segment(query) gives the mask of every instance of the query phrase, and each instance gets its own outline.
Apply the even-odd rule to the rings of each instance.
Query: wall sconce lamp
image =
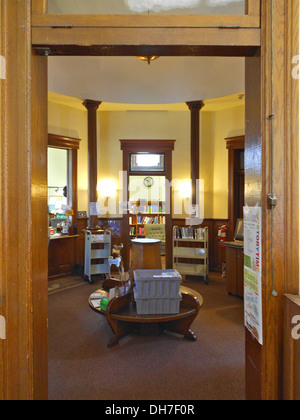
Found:
[[[104,180],[100,181],[97,188],[99,195],[105,198],[104,205],[107,209],[108,205],[108,199],[116,196],[117,186],[116,182],[114,180],[108,179],[102,179]]]
[[[190,198],[191,198],[192,192],[191,180],[190,179],[186,179],[188,180],[185,180],[180,184],[179,189],[181,197],[185,199]]]

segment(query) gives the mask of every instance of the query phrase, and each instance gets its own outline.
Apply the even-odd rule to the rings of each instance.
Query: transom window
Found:
[[[145,14],[202,15],[241,15],[245,14],[246,6],[246,0],[83,0],[48,0],[47,12],[51,14],[92,14],[115,15],[138,14]]]
[[[131,154],[130,159],[130,170],[133,172],[164,172],[165,168],[164,161],[164,154],[139,153],[135,153],[137,154]]]

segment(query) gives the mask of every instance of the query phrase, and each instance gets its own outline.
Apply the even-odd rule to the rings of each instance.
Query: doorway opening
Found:
[[[169,215],[165,214],[163,206],[166,196],[160,187],[157,196],[149,195],[149,191],[154,191],[156,184],[163,185],[163,178],[171,181],[176,177],[183,183],[190,178],[190,135],[190,113],[185,103],[172,105],[170,111],[162,110],[163,105],[156,105],[156,110],[144,110],[142,104],[140,111],[135,103],[130,110],[114,110],[111,104],[103,102],[98,111],[98,181],[107,180],[117,180],[119,171],[128,171],[129,201],[132,205],[132,212],[125,215],[102,214],[99,219],[103,227],[113,223],[117,228],[113,240],[117,243],[125,243],[126,235],[144,236],[146,220],[164,221],[166,235],[170,236],[169,246],[172,265],[172,235],[174,226],[185,227],[187,213],[174,213],[173,206]],[[217,368],[222,374],[207,393],[215,393],[219,387],[229,399],[229,389],[224,382],[229,381],[237,392],[236,398],[244,399],[244,344],[243,303],[240,298],[228,295],[220,271],[225,252],[219,247],[217,233],[219,225],[228,222],[228,175],[226,143],[224,139],[243,129],[244,113],[244,102],[239,99],[242,90],[239,84],[235,93],[226,97],[208,99],[201,118],[201,174],[207,184],[204,191],[205,205],[205,219],[202,223],[209,229],[210,281],[207,286],[197,276],[183,277],[186,286],[195,290],[204,297],[203,318],[199,317],[199,325],[195,325],[197,337],[201,337],[202,332],[207,338],[205,345],[205,355],[208,361],[206,373],[208,379],[211,372]],[[87,155],[86,110],[79,108],[85,98],[81,97],[74,106],[61,101],[68,100],[56,93],[49,105],[49,124],[51,128],[57,126],[58,114],[61,121],[66,121],[63,115],[68,115],[73,130],[77,131],[76,136],[82,138],[78,159],[79,163],[78,189],[79,197],[79,212],[86,211],[88,217],[87,180]],[[62,305],[60,294],[55,294],[49,298],[50,382],[50,398],[57,398],[59,392],[65,393],[61,384],[54,383],[54,379],[57,374],[54,357],[60,357],[55,337],[57,330],[56,316]],[[145,163],[145,151],[138,148],[137,144],[141,142],[156,146],[161,138],[174,139],[172,147],[165,141],[168,146],[173,168],[168,164],[169,160],[163,160],[157,150],[148,148],[147,152],[159,158],[150,170]],[[167,354],[172,354],[176,339],[173,335],[142,337],[142,347],[147,346],[143,361],[148,360],[150,348],[156,352],[164,345]],[[107,354],[106,345],[111,333],[104,321],[99,325],[99,319],[91,312],[88,316],[90,333],[98,334],[97,345]],[[78,308],[84,309],[88,295],[96,290],[98,284],[92,286],[87,284],[85,288],[75,288],[65,293],[74,296],[69,299],[78,302]],[[151,380],[149,371],[144,371],[142,359],[137,358],[138,379],[140,386],[135,395],[136,399],[146,397],[146,382]],[[171,203],[179,203],[183,209],[189,209],[187,189],[175,186],[171,192]],[[123,166],[119,139],[124,137],[124,133],[133,133],[130,147],[135,142],[136,149],[125,149],[125,141],[121,141],[123,152]],[[208,398],[208,394],[201,395],[200,386],[194,383],[187,391],[194,397]],[[107,397],[109,392],[113,392],[111,379],[108,379],[101,395]],[[191,358],[199,360],[199,348],[188,347],[188,351],[192,351]],[[121,345],[128,345],[137,337],[125,337]],[[170,395],[175,399],[181,397],[175,388],[170,389]],[[221,331],[225,331],[232,336],[232,341],[229,345]],[[236,367],[235,373],[229,371],[228,366],[234,362]],[[82,354],[82,362],[87,370],[87,358]],[[169,382],[167,369],[163,376],[165,382]],[[117,197],[121,199],[118,184],[115,188]],[[158,120],[160,128],[153,137],[154,126],[158,126]],[[222,356],[216,357],[216,348],[221,349]],[[133,375],[128,379],[132,386],[136,379]],[[111,199],[106,192],[103,197],[103,202]],[[153,399],[157,398],[159,390],[154,390]],[[179,379],[179,383],[187,382],[187,377]],[[125,355],[127,363],[131,363],[129,354]],[[70,374],[70,386],[75,377]],[[83,389],[87,379],[83,374]],[[112,364],[117,361],[109,354]],[[52,80],[50,64],[49,80]],[[125,389],[122,398],[128,396]],[[64,130],[70,128],[65,123]],[[66,305],[69,301],[64,295]],[[204,368],[201,361],[199,369]],[[141,138],[141,126],[144,130]],[[216,129],[212,130],[214,121]],[[202,331],[203,322],[206,326]],[[142,211],[136,213],[137,208]],[[166,240],[166,254],[168,245]]]

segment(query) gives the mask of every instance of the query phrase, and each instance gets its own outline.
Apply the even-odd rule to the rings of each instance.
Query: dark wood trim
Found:
[[[78,155],[77,150],[72,150],[72,208],[74,213],[72,217],[73,230],[75,225],[77,225],[77,221],[78,203]]]
[[[147,139],[143,140],[128,140],[120,139],[121,147],[121,151],[127,151],[132,153],[137,152],[146,152],[148,151],[152,153],[158,152],[162,153],[170,150],[173,151],[175,147],[175,140],[151,140]],[[129,171],[129,166],[128,169]]]
[[[238,203],[236,203],[236,189],[238,186],[239,171],[237,169],[237,156],[238,151],[245,149],[245,136],[238,136],[236,137],[226,138],[226,147],[228,151],[228,238],[229,242],[233,240],[236,221],[238,217]]]
[[[196,206],[197,202],[197,183],[200,179],[200,111],[205,105],[203,101],[194,101],[190,102],[186,102],[191,114],[190,131],[190,159],[191,173],[192,195],[192,199],[191,204]]]
[[[88,151],[89,189],[89,204],[97,202],[98,198],[97,185],[97,124],[97,111],[102,102],[98,101],[90,100],[85,100],[82,105],[87,109],[88,113]],[[98,220],[98,216],[94,215],[89,215],[89,229],[99,229]]]
[[[62,136],[54,134],[48,134],[48,146],[50,147],[63,149],[74,150],[79,150],[80,146],[80,143],[81,139]]]
[[[133,57],[142,56],[176,56],[180,57],[187,56],[197,57],[201,56],[214,57],[250,57],[255,55],[259,49],[260,30],[255,30],[256,40],[255,45],[244,46],[216,45],[216,41],[211,45],[165,45],[161,46],[143,45],[112,45],[107,44],[101,45],[94,45],[94,41],[91,40],[91,45],[84,46],[75,44],[68,45],[45,45],[41,43],[41,37],[38,37],[35,43],[35,47],[37,54],[51,56],[129,56]],[[251,35],[247,29],[244,35],[245,40]],[[93,36],[96,40],[100,38],[102,31]],[[236,37],[235,33],[231,40],[227,39],[228,44]],[[183,38],[179,33],[178,38],[183,42]],[[39,30],[33,28],[33,34],[38,35],[35,31]],[[84,33],[80,33],[79,39],[83,37]],[[121,34],[120,37],[125,36],[125,34]],[[112,33],[106,36],[111,37]],[[209,42],[212,37],[207,40]],[[163,37],[163,32],[160,37]],[[200,36],[205,36],[205,33]]]
[[[226,148],[229,150],[233,150],[231,149],[238,150],[244,150],[245,148],[245,135],[241,135],[243,136],[238,136],[227,138],[225,138],[226,144]]]
[[[129,223],[129,214],[127,210],[123,215],[123,228],[122,226],[123,234],[123,241],[124,245],[123,254],[123,258],[125,271],[128,271],[130,267],[130,251],[129,246],[130,242]],[[122,199],[123,203],[128,203],[128,196],[129,174],[129,149],[123,149],[122,159],[123,163],[122,165],[123,169],[123,177],[124,175],[123,184],[123,195]],[[126,184],[126,188],[124,187]]]

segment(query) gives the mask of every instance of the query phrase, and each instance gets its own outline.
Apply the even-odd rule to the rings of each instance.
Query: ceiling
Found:
[[[245,58],[209,57],[161,57],[149,64],[134,57],[49,57],[48,88],[50,92],[82,100],[89,99],[111,103],[153,105],[184,103],[188,101],[222,98],[243,92],[245,88]]]
[[[87,99],[102,101],[110,105],[117,104],[151,105],[174,104],[183,104],[187,101],[215,99],[229,96],[231,102],[233,95],[244,91],[245,75],[245,58],[209,57],[161,57],[149,64],[134,57],[105,57],[49,57],[49,91],[58,94],[82,100]],[[107,14],[150,13],[227,14],[244,14],[246,0],[95,0],[48,0],[48,12],[57,13],[98,13]],[[224,105],[224,98],[220,101]]]

